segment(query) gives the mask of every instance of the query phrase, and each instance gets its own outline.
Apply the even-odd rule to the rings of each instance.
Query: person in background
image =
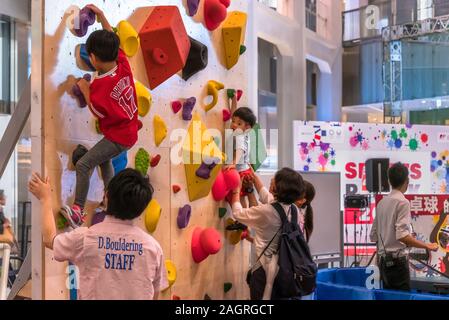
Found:
[[[249,208],[243,208],[240,199],[240,186],[232,192],[232,218],[240,222],[245,224],[255,232],[254,243],[257,256],[262,258],[252,267],[252,276],[250,284],[251,300],[270,300],[271,298],[273,283],[278,271],[278,255],[276,254],[279,244],[280,235],[278,233],[282,224],[281,220],[278,213],[270,203],[276,201],[281,204],[289,220],[291,213],[291,205],[304,196],[305,190],[303,179],[300,174],[288,167],[278,171],[271,182],[270,191],[267,190],[258,176],[252,171],[251,177],[258,192],[261,205]]]
[[[310,241],[313,231],[314,226],[313,221],[313,209],[311,204],[315,197],[316,192],[314,186],[309,181],[304,181],[305,187],[305,197],[297,201],[296,204],[300,209],[300,226],[302,230],[307,242],[311,242]]]
[[[438,244],[434,243],[425,243],[416,239],[412,236],[410,203],[404,196],[408,189],[409,183],[409,171],[407,167],[401,163],[396,163],[389,169],[388,173],[389,181],[393,190],[389,195],[381,200],[377,206],[376,211],[376,215],[370,236],[371,240],[377,244],[378,264],[380,268],[381,279],[384,285],[384,289],[410,291],[410,274],[407,248],[419,248],[434,251],[438,251]]]
[[[168,287],[167,276],[163,254],[161,247],[155,239],[133,223],[142,213],[152,199],[153,189],[147,178],[143,177],[141,173],[133,169],[126,169],[115,176],[108,185],[105,204],[107,215],[103,222],[89,228],[81,227],[66,233],[56,234],[55,218],[52,208],[52,195],[50,182],[48,178],[42,179],[38,174],[34,173],[29,184],[29,189],[36,198],[40,200],[42,211],[41,219],[43,242],[46,247],[53,250],[55,260],[59,262],[69,261],[78,267],[80,283],[79,292],[80,300],[146,300],[157,299],[158,293]]]
[[[4,191],[5,190],[0,190],[0,235],[4,234],[4,229],[8,227],[9,225],[9,220],[7,219],[6,218],[4,214],[4,207],[6,204],[6,197]]]

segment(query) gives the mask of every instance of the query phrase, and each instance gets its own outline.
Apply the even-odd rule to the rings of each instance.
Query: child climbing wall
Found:
[[[176,161],[182,150],[184,136],[177,129],[189,130],[195,120],[201,120],[205,128],[217,130],[223,135],[228,107],[226,89],[233,88],[246,92],[247,84],[245,48],[241,45],[244,41],[246,18],[241,14],[226,22],[209,13],[214,12],[230,13],[236,11],[247,12],[247,0],[233,0],[227,9],[228,0],[203,0],[199,1],[165,0],[106,0],[76,1],[80,9],[91,2],[101,8],[122,39],[132,38],[132,29],[140,32],[139,45],[132,42],[125,48],[135,77],[139,103],[139,113],[142,126],[137,144],[127,153],[127,167],[135,167],[137,153],[137,167],[147,172],[155,189],[154,200],[138,223],[161,243],[171,275],[172,286],[160,296],[164,299],[172,299],[174,295],[182,299],[203,299],[206,295],[212,299],[247,299],[249,295],[245,280],[249,258],[249,246],[225,230],[227,218],[224,202],[216,202],[208,191],[213,182],[196,176],[194,180],[207,186],[200,195],[193,187],[194,183],[186,179],[186,171],[194,169]],[[86,108],[81,108],[72,90],[77,79],[88,73],[89,66],[76,59],[90,32],[101,29],[100,23],[86,24],[86,30],[75,30],[71,24],[77,11],[71,0],[44,0],[43,7],[44,35],[33,33],[33,42],[42,42],[43,50],[42,101],[44,166],[55,186],[54,209],[74,200],[75,174],[71,159],[73,151],[80,143],[90,149],[102,136],[96,129],[95,120]],[[46,251],[43,272],[45,299],[67,299],[69,295],[67,265],[53,262],[51,251]],[[149,18],[157,6],[176,6],[165,8],[161,14],[168,17],[160,22],[172,25],[178,41],[174,51],[166,52],[162,48],[152,47],[153,57],[143,54],[157,31]],[[199,264],[193,260],[191,245],[193,236],[202,230],[206,232],[213,227],[216,232],[209,232],[211,239],[218,235],[222,249],[205,257]],[[91,215],[103,197],[103,184],[99,173],[96,169],[92,176],[86,209]],[[164,66],[156,77],[146,72]],[[239,105],[246,105],[246,98],[244,94]],[[32,64],[41,63],[36,58]],[[183,35],[183,27],[187,36]]]

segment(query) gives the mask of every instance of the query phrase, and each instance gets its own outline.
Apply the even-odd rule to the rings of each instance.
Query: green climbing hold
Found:
[[[247,48],[245,45],[241,45],[240,48],[240,55],[242,55],[246,52]]]
[[[336,160],[334,159],[332,160],[331,161],[331,165],[334,166],[336,165]]]
[[[410,150],[415,151],[418,149],[418,145],[419,145],[417,140],[415,139],[411,139],[409,143],[409,146]]]
[[[224,292],[227,293],[232,289],[232,283],[224,283]]]
[[[250,162],[255,172],[260,168],[267,158],[268,156],[265,143],[264,136],[260,125],[256,124],[253,128],[250,134]]]
[[[137,153],[135,159],[135,169],[140,172],[143,176],[146,176],[150,165],[150,156],[148,152],[144,149],[140,148]]]
[[[228,89],[227,91],[227,95],[229,99],[231,99],[235,96],[236,92],[236,90],[234,89]]]
[[[61,215],[59,215],[56,222],[57,226],[57,229],[60,230],[65,229],[68,224],[68,222],[66,218]]]
[[[220,218],[224,218],[224,217],[227,213],[227,209],[225,208],[219,208],[219,216]]]

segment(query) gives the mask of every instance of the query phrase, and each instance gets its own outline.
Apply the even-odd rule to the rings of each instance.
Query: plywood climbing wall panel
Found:
[[[214,201],[211,195],[190,203],[187,191],[184,165],[172,161],[171,157],[182,144],[182,137],[171,134],[178,129],[187,129],[191,123],[182,119],[181,112],[174,114],[171,108],[171,101],[196,97],[197,101],[194,112],[198,112],[208,129],[215,129],[222,134],[225,128],[222,118],[222,109],[227,106],[226,90],[220,91],[217,107],[206,113],[203,107],[211,101],[206,96],[207,81],[212,80],[222,82],[226,88],[242,89],[246,94],[247,84],[246,55],[242,56],[236,66],[230,70],[226,69],[221,27],[210,33],[203,24],[203,0],[196,16],[189,18],[185,0],[107,0],[80,0],[75,3],[80,7],[92,2],[102,8],[112,25],[116,26],[120,20],[127,20],[138,32],[156,5],[173,5],[178,7],[188,35],[206,45],[209,52],[208,67],[185,82],[181,77],[181,71],[151,91],[153,102],[151,110],[142,120],[143,128],[139,133],[139,142],[128,152],[128,167],[134,167],[135,153],[142,147],[152,155],[161,155],[161,161],[157,167],[149,169],[149,175],[155,190],[154,196],[162,206],[162,215],[157,228],[153,235],[161,244],[166,259],[172,260],[177,268],[178,279],[173,287],[162,294],[161,298],[170,299],[174,294],[184,299],[203,299],[206,293],[213,299],[247,299],[249,295],[245,282],[249,259],[249,243],[243,242],[233,246],[226,240],[225,220],[218,217],[218,208],[226,205]],[[89,32],[102,27],[96,22],[85,37],[77,38],[68,29],[74,10],[72,0],[45,0],[42,15],[44,22],[44,34],[41,39],[35,33],[33,41],[42,41],[44,55],[42,80],[43,88],[43,136],[45,168],[54,185],[54,210],[58,209],[62,204],[72,203],[75,189],[75,171],[71,164],[71,153],[79,143],[90,148],[103,137],[95,130],[95,120],[88,109],[80,109],[76,101],[70,93],[72,87],[85,72],[78,68],[75,61],[75,46],[85,42]],[[195,227],[214,227],[220,232],[224,245],[219,253],[198,264],[193,261],[190,249],[192,233]],[[52,251],[47,250],[45,254],[44,283],[46,299],[69,299],[69,292],[66,285],[68,274],[67,264],[53,262]],[[87,208],[91,212],[102,199],[104,186],[97,170],[92,175]],[[135,78],[148,88],[150,87],[141,49],[129,59]],[[156,115],[160,116],[168,126],[168,136],[159,147],[155,147],[153,121]],[[189,203],[192,208],[192,215],[188,228],[179,231],[176,221],[179,208]],[[247,11],[247,0],[233,0],[229,11]],[[223,293],[223,284],[230,281],[234,287],[227,293]],[[171,188],[176,183],[183,189],[175,195]],[[144,223],[141,217],[135,222],[144,229]],[[247,100],[244,94],[240,104],[245,105]]]

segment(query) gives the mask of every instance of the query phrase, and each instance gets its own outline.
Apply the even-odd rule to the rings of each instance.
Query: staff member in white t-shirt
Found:
[[[377,243],[377,248],[381,278],[384,284],[384,289],[410,291],[410,276],[407,247],[414,247],[434,251],[438,251],[438,244],[434,243],[425,243],[414,238],[411,232],[411,217],[410,204],[403,194],[408,190],[409,182],[409,172],[406,166],[398,162],[390,168],[388,173],[389,181],[393,189],[391,193],[380,201],[376,209],[376,217],[373,224],[370,237],[373,242]]]

